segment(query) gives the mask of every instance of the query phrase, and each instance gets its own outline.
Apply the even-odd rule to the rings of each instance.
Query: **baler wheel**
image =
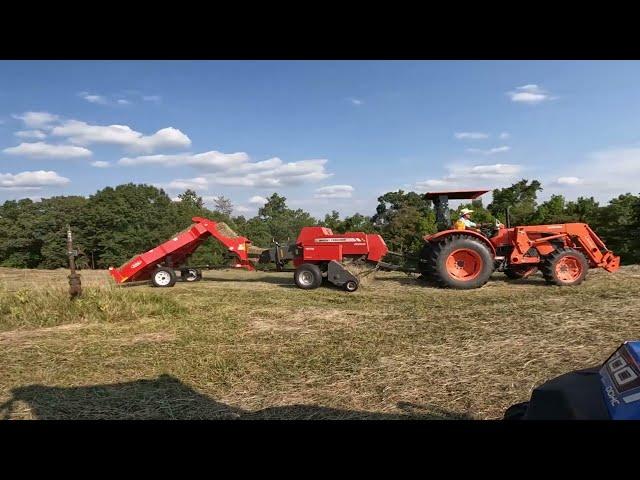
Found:
[[[479,288],[487,282],[494,270],[494,260],[491,253],[487,247],[474,237],[467,235],[449,235],[439,242],[432,245],[427,260],[425,271],[439,286],[460,289],[466,289]]]
[[[344,286],[345,290],[348,292],[353,292],[357,290],[359,285],[358,286],[358,282],[354,281],[347,281]]]
[[[176,282],[176,276],[175,271],[171,268],[164,267],[160,267],[155,270],[152,276],[152,284],[156,287],[160,287],[165,288],[174,286]]]
[[[578,285],[583,282],[587,274],[589,267],[588,261],[582,253],[572,248],[563,247],[556,250],[547,256],[541,268],[545,281],[549,284],[554,284],[560,286],[571,286]]]
[[[319,287],[322,283],[322,273],[320,269],[317,265],[309,263],[305,263],[296,268],[294,275],[294,280],[297,286],[302,289],[314,289]]]

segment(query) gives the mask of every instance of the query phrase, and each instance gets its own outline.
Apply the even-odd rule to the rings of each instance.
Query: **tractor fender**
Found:
[[[452,229],[450,230],[445,230],[431,235],[427,235],[422,238],[427,242],[435,242],[440,240],[447,236],[464,234],[475,237],[479,239],[487,246],[494,257],[496,256],[496,252],[495,248],[488,238],[481,234],[473,230],[458,230]]]

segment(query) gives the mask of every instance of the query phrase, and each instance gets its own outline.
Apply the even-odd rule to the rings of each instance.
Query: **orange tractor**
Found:
[[[434,203],[439,232],[424,237],[425,245],[420,253],[418,270],[426,279],[434,281],[441,286],[460,289],[478,288],[486,283],[494,271],[501,271],[511,278],[525,278],[540,269],[547,283],[563,286],[578,285],[585,279],[588,269],[600,267],[610,272],[616,271],[620,264],[620,258],[607,249],[604,243],[586,223],[575,223],[511,227],[507,211],[507,226],[501,224],[481,225],[477,228],[452,228],[448,203],[449,199],[475,199],[489,191],[431,192],[425,196]]]

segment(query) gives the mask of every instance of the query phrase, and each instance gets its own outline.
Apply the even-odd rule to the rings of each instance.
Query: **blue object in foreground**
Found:
[[[615,420],[640,420],[640,341],[626,341],[604,363],[599,372],[606,404],[611,418]]]

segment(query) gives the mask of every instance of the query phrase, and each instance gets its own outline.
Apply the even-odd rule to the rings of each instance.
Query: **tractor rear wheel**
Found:
[[[155,270],[152,276],[152,284],[156,287],[173,287],[176,282],[176,276],[175,272],[173,268],[164,267],[160,267]]]
[[[319,287],[322,283],[323,278],[322,273],[317,264],[305,263],[296,268],[294,275],[294,280],[297,286],[302,289],[314,289]]]
[[[583,282],[587,274],[589,267],[588,261],[582,253],[572,248],[563,247],[556,250],[547,256],[541,268],[545,281],[549,284],[553,284],[561,286],[571,286],[578,285]]]
[[[466,235],[451,235],[432,245],[426,265],[425,272],[437,282],[439,286],[460,289],[466,289],[479,288],[487,282],[494,270],[494,260],[488,248],[476,238]]]

